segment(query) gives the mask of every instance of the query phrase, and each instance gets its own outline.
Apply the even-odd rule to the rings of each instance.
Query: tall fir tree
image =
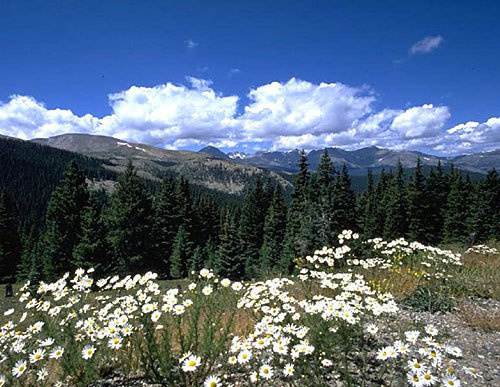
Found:
[[[99,273],[103,273],[110,268],[109,253],[109,247],[106,238],[106,230],[101,212],[99,208],[100,204],[96,199],[91,199],[82,217],[82,232],[80,240],[73,250],[73,263],[78,267],[88,268],[93,267]]]
[[[264,227],[264,239],[261,254],[261,271],[263,274],[274,271],[279,271],[280,259],[282,252],[283,245],[286,229],[287,206],[282,193],[281,186],[277,183],[265,218]]]
[[[427,209],[428,212],[426,216],[429,230],[429,242],[433,244],[440,242],[442,240],[442,236],[444,223],[444,215],[446,211],[447,200],[449,188],[442,167],[441,161],[438,161],[436,168],[432,168],[427,178],[427,185],[426,192],[429,199]]]
[[[178,230],[177,234],[174,240],[172,254],[170,258],[170,269],[169,267],[170,278],[174,278],[176,279],[183,278],[187,277],[189,265],[188,262],[191,256],[192,252],[192,244],[190,241],[188,232],[185,230],[184,225],[181,225]]]
[[[424,175],[420,158],[418,158],[414,175],[408,187],[408,216],[409,220],[408,227],[408,235],[412,241],[427,242],[429,235],[428,225],[426,221],[427,210],[429,199],[426,193],[426,180]]]
[[[335,237],[333,228],[334,228],[333,218],[334,208],[334,204],[332,199],[334,188],[335,168],[326,148],[321,156],[316,175],[317,195],[317,200],[315,202],[317,210],[317,231],[319,243],[324,246],[330,246],[333,242]]]
[[[493,239],[500,239],[500,178],[497,171],[493,168],[488,173],[485,179],[480,182],[477,188],[476,197],[472,206],[470,217],[469,226],[470,233],[472,237],[472,243],[483,242]]]
[[[217,251],[217,258],[215,264],[216,271],[220,276],[227,277],[231,279],[239,279],[244,275],[246,262],[241,259],[239,239],[238,230],[236,223],[235,216],[229,213],[227,213],[223,222],[220,238],[220,242]]]
[[[374,210],[376,215],[375,217],[376,221],[375,226],[373,233],[373,237],[382,237],[384,229],[387,216],[387,212],[386,210],[388,198],[387,192],[391,182],[391,175],[382,169],[378,180],[375,187],[375,203]]]
[[[335,181],[335,185],[333,203],[333,230],[335,235],[347,229],[353,230],[357,230],[356,205],[356,197],[351,185],[351,180],[345,163],[344,163],[341,171]]]
[[[0,267],[2,268],[0,271],[0,283],[11,282],[15,279],[17,265],[18,266],[21,262],[21,256],[22,248],[21,239],[18,233],[18,221],[11,201],[9,197],[5,192],[0,192]]]
[[[287,222],[285,238],[282,255],[280,261],[280,267],[283,272],[289,272],[292,267],[292,260],[297,257],[305,256],[308,251],[311,242],[304,231],[310,229],[309,207],[309,192],[310,174],[308,168],[307,156],[304,150],[300,152],[298,165],[299,169],[294,180],[294,188],[291,194],[291,203],[287,213]]]
[[[254,186],[249,189],[244,201],[239,222],[239,228],[238,232],[239,236],[240,256],[239,260],[245,263],[245,274],[248,278],[256,276],[259,272],[260,258],[260,251],[263,241],[263,234],[265,215],[265,210],[264,193],[262,181],[258,177]]]
[[[360,214],[359,213],[360,221],[360,226],[363,233],[367,238],[372,238],[378,235],[376,233],[377,229],[376,196],[373,178],[373,175],[371,169],[368,169],[367,174],[367,187],[366,189],[361,197]]]
[[[388,189],[388,199],[386,208],[387,214],[385,222],[383,235],[385,239],[389,239],[390,240],[405,236],[407,232],[407,206],[406,189],[404,179],[403,167],[400,161],[398,160],[396,172]]]
[[[162,181],[159,191],[155,198],[153,209],[153,221],[152,225],[153,245],[155,261],[152,268],[161,273],[167,273],[170,265],[169,260],[172,253],[173,243],[179,227],[178,216],[179,218],[176,191],[176,186],[174,178],[167,175]]]
[[[40,240],[34,227],[32,227],[28,235],[23,238],[23,248],[21,258],[21,263],[18,267],[17,276],[17,280],[23,282],[30,281],[31,285],[35,287],[43,278],[43,269],[42,252],[40,246]]]
[[[151,201],[143,183],[132,164],[129,163],[124,173],[119,179],[105,215],[105,223],[108,230],[107,239],[111,249],[112,259],[112,272],[124,272],[139,271],[151,268],[156,263],[151,261],[152,257],[150,253],[151,243]]]
[[[176,199],[178,216],[177,221],[179,227],[183,226],[188,235],[188,238],[191,239],[193,231],[192,229],[194,224],[194,217],[191,194],[190,187],[188,182],[185,178],[181,177],[177,181],[175,189],[175,193]]]
[[[45,231],[41,237],[41,247],[43,251],[43,257],[45,276],[52,280],[56,275],[68,270],[72,270],[77,266],[73,259],[73,250],[80,240],[82,232],[82,217],[88,205],[90,197],[85,177],[83,173],[79,168],[77,164],[73,160],[67,167],[64,174],[64,178],[61,185],[55,188],[48,204],[45,226]]]
[[[461,175],[459,171],[452,172],[453,176],[450,180],[450,191],[447,200],[447,209],[444,220],[443,235],[443,241],[447,243],[456,243],[465,242],[467,238],[467,213],[466,200],[464,194],[464,187]]]

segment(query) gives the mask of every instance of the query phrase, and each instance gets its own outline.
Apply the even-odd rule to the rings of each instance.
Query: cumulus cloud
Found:
[[[371,105],[375,98],[361,89],[350,87],[340,83],[322,83],[318,85],[293,78],[285,83],[273,82],[251,90],[248,95],[251,102],[245,108],[244,113],[240,118],[245,135],[251,138],[259,140],[267,140],[279,136],[299,136],[306,132],[312,135],[332,132],[336,133],[349,129],[354,122],[369,114],[372,110]]]
[[[447,124],[451,115],[449,107],[427,104],[400,109],[374,109],[376,99],[373,92],[366,88],[353,87],[340,83],[313,83],[293,78],[286,82],[273,82],[251,89],[248,94],[249,102],[241,108],[238,96],[218,93],[210,80],[188,77],[185,84],[167,83],[153,87],[133,86],[126,90],[108,95],[113,114],[100,118],[90,115],[78,116],[69,110],[48,108],[42,103],[31,97],[14,95],[0,106],[0,133],[25,139],[50,136],[71,132],[107,135],[134,142],[141,142],[171,149],[194,149],[207,145],[212,145],[226,149],[264,149],[283,150],[297,148],[312,149],[333,146],[351,149],[374,145],[396,149],[414,149],[436,153],[451,154],[496,149],[500,144],[500,118],[494,117],[482,122],[471,121],[451,127]]]
[[[80,133],[89,133],[99,126],[99,119],[89,114],[81,117],[74,114],[69,110],[57,109],[48,109],[40,102],[31,97],[15,95],[10,98],[10,101],[4,104],[0,103],[0,132],[10,136],[25,139],[40,137],[47,137],[67,132]]]
[[[430,52],[436,49],[441,45],[444,40],[442,36],[439,35],[435,36],[428,36],[417,42],[410,48],[409,53],[411,55],[425,54]]]

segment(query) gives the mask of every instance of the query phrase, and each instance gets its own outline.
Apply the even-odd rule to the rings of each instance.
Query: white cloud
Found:
[[[192,39],[189,39],[185,41],[184,40],[184,44],[187,49],[193,49],[197,47],[200,44]]]
[[[421,40],[417,42],[410,48],[409,53],[411,55],[423,54],[428,53],[434,50],[439,47],[444,40],[442,36],[438,35],[436,36],[428,36]]]
[[[248,95],[251,102],[245,109],[244,114],[240,117],[245,135],[254,139],[265,140],[274,138],[278,136],[299,136],[305,133],[315,135],[323,133],[340,132],[349,129],[353,123],[371,112],[371,105],[375,98],[361,89],[347,86],[340,83],[322,83],[318,85],[293,78],[285,83],[273,82],[251,90]]]
[[[78,133],[88,133],[93,131],[99,124],[99,120],[90,114],[80,117],[74,114],[70,110],[56,109],[49,110],[41,103],[31,97],[15,95],[11,97],[9,102],[0,105],[0,132],[10,136],[25,139],[40,137],[47,137],[67,132]]]
[[[423,104],[425,105],[410,108],[395,117],[390,128],[396,131],[404,138],[408,139],[424,137],[431,137],[439,134],[446,122],[451,115],[447,106],[435,107],[431,104]]]
[[[169,83],[152,87],[133,87],[108,96],[113,114],[100,118],[88,114],[80,117],[69,110],[49,109],[34,98],[25,96],[12,96],[9,101],[0,105],[0,133],[25,139],[50,136],[70,132],[102,134],[134,142],[141,142],[172,149],[180,149],[201,147],[209,144],[227,149],[253,149],[258,148],[280,150],[299,148],[311,149],[332,146],[354,149],[372,145],[397,149],[413,149],[448,154],[488,150],[500,147],[500,118],[494,117],[482,122],[471,121],[451,127],[446,125],[451,115],[448,107],[429,104],[401,109],[374,110],[375,96],[369,89],[348,86],[341,83],[325,83],[315,84],[293,78],[286,82],[274,82],[251,89],[248,94],[249,102],[240,114],[239,98],[233,95],[226,96],[216,91],[210,80],[187,77],[185,85]]]

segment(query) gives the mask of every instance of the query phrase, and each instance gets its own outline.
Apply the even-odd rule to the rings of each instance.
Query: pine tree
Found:
[[[374,210],[376,215],[375,217],[376,221],[373,233],[373,237],[382,237],[385,225],[387,214],[386,207],[387,207],[389,187],[392,179],[392,175],[387,173],[382,168],[380,176],[375,188],[375,203]]]
[[[287,207],[282,194],[281,186],[278,184],[275,189],[273,195],[265,220],[264,227],[264,240],[261,253],[261,271],[264,273],[271,271],[279,270],[280,260],[282,252],[282,248],[286,230],[286,225]]]
[[[193,227],[193,239],[196,244],[202,246],[206,244],[209,239],[216,239],[220,232],[220,210],[213,196],[209,195],[198,195],[195,201],[193,210],[194,210],[195,221]]]
[[[73,260],[73,250],[80,240],[82,231],[82,218],[89,201],[89,194],[84,174],[79,168],[75,162],[71,162],[66,168],[63,181],[61,185],[55,188],[48,204],[46,219],[45,232],[41,237],[45,275],[51,279],[56,275],[68,270],[72,270],[77,266]]]
[[[448,195],[447,204],[447,211],[444,218],[443,239],[445,243],[454,243],[465,242],[467,235],[467,219],[466,204],[463,189],[463,184],[461,175],[458,171],[453,173],[453,177],[451,181],[450,191]]]
[[[404,174],[402,165],[400,161],[398,161],[396,174],[392,180],[389,189],[389,196],[386,208],[387,214],[384,229],[384,233],[383,235],[385,239],[390,240],[405,236],[407,231],[407,207],[406,190],[404,180]]]
[[[239,260],[245,263],[245,275],[249,278],[254,277],[258,274],[260,261],[260,251],[263,241],[263,232],[265,216],[265,212],[264,194],[262,182],[259,177],[255,184],[248,192],[243,203],[242,210],[239,222],[239,230],[238,230],[240,250],[240,255]]]
[[[110,265],[108,251],[109,253],[109,247],[106,240],[106,229],[104,225],[103,219],[99,210],[99,203],[95,200],[91,199],[89,204],[83,215],[82,222],[82,235],[80,240],[73,250],[73,261],[76,266],[85,268],[94,267],[98,273],[103,273]]]
[[[32,227],[30,233],[23,239],[23,247],[21,259],[21,263],[18,267],[17,280],[23,282],[30,281],[33,286],[35,286],[42,280],[43,274],[43,268],[42,253],[39,240],[34,227]]]
[[[428,225],[426,222],[426,215],[428,212],[428,204],[429,200],[426,193],[426,182],[421,163],[420,158],[418,158],[414,176],[408,187],[408,215],[409,219],[408,230],[408,235],[412,241],[426,242],[429,236]]]
[[[189,240],[189,236],[183,225],[181,225],[178,230],[177,234],[174,240],[172,254],[170,258],[170,277],[175,279],[187,277],[188,261],[191,256],[192,245]]]
[[[178,215],[177,222],[179,227],[183,226],[185,230],[191,239],[192,234],[192,230],[194,223],[194,215],[192,206],[192,202],[190,189],[188,181],[182,177],[178,179],[175,189],[175,193],[177,208]]]
[[[362,230],[364,235],[368,238],[372,238],[376,236],[377,223],[376,202],[376,197],[373,179],[373,175],[371,169],[368,169],[367,176],[367,187],[362,196],[362,203],[360,206],[360,226]]]
[[[357,229],[356,207],[356,197],[351,185],[351,180],[347,170],[347,166],[343,163],[342,172],[336,177],[333,202],[333,226],[334,236],[346,229],[355,230]]]
[[[317,200],[315,201],[317,210],[316,219],[317,217],[318,230],[317,230],[319,242],[322,246],[330,246],[333,242],[335,237],[333,228],[334,228],[333,220],[334,206],[332,199],[332,195],[334,188],[333,184],[335,175],[335,169],[326,148],[321,156],[317,171],[317,176],[316,180],[317,188]]]
[[[217,252],[217,258],[215,266],[217,272],[220,276],[227,277],[231,279],[237,279],[242,278],[245,268],[245,263],[247,262],[241,260],[241,257],[239,245],[238,231],[234,215],[228,214],[225,217],[220,237],[220,241]]]
[[[17,266],[21,263],[21,256],[22,246],[20,237],[18,233],[18,222],[10,199],[6,193],[2,192],[0,195],[0,266],[2,269],[0,272],[0,281],[1,283],[14,281]]]
[[[202,246],[197,246],[194,250],[194,251],[188,258],[187,262],[188,276],[190,276],[193,272],[196,273],[200,271],[203,268],[206,261],[205,250]]]
[[[294,179],[294,188],[291,194],[291,203],[287,213],[286,231],[283,252],[280,261],[280,267],[283,272],[288,272],[292,266],[292,260],[297,257],[305,256],[309,249],[311,242],[305,231],[311,229],[309,214],[309,192],[310,174],[308,170],[307,155],[303,149],[300,153],[298,165],[299,170]]]
[[[155,262],[150,262],[151,256],[150,252],[151,240],[151,202],[144,185],[130,162],[125,172],[120,178],[117,184],[105,216],[105,223],[108,230],[107,239],[111,249],[112,259],[112,271],[117,272],[126,272],[137,271],[154,266]]]
[[[153,211],[153,230],[152,230],[155,260],[153,268],[157,271],[166,272],[170,264],[168,261],[172,253],[172,248],[179,226],[178,218],[179,216],[178,211],[177,198],[175,188],[175,180],[170,176],[166,176],[162,182],[158,193],[155,199]]]
[[[428,209],[426,217],[429,230],[429,242],[433,244],[440,242],[442,240],[442,236],[444,223],[444,216],[446,209],[447,199],[449,191],[442,167],[441,163],[439,160],[436,169],[432,168],[427,178],[427,197],[429,198],[427,210]]]
[[[472,242],[475,243],[480,241],[484,242],[490,239],[500,239],[500,177],[494,168],[488,172],[485,179],[478,184],[476,196],[471,211],[469,224],[469,228],[473,238]]]

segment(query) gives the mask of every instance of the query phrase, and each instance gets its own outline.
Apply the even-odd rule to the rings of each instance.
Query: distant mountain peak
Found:
[[[228,157],[231,159],[236,160],[244,160],[249,156],[247,153],[243,152],[233,152],[229,154],[228,153]]]
[[[228,157],[228,155],[227,155],[219,149],[213,146],[209,146],[211,145],[207,146],[206,146],[198,151],[200,153],[204,153],[209,155],[215,157],[223,159],[227,159]]]

